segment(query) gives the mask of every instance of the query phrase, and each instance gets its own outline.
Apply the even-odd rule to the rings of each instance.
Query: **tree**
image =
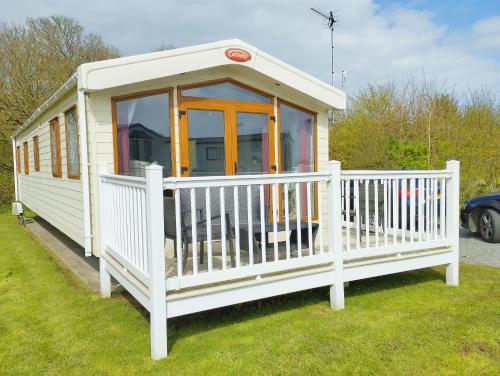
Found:
[[[12,150],[10,137],[14,129],[22,125],[29,116],[56,90],[74,73],[79,65],[89,62],[119,57],[120,53],[117,49],[105,43],[99,35],[92,33],[85,34],[83,27],[76,20],[63,16],[55,15],[50,17],[34,18],[27,18],[25,25],[16,25],[0,24],[0,179],[2,187],[0,191],[0,203],[10,201],[12,197]]]
[[[176,48],[173,44],[161,44],[153,49],[152,52],[156,52],[172,50]]]

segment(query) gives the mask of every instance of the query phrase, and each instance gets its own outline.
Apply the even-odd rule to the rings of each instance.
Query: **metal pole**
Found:
[[[335,29],[331,28],[331,70],[332,76],[331,81],[331,85],[334,86],[334,30]]]

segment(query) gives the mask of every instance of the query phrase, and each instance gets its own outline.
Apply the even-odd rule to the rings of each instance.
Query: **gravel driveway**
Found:
[[[460,261],[466,263],[490,265],[500,267],[500,243],[490,243],[483,241],[479,235],[470,232],[461,227],[460,230]]]

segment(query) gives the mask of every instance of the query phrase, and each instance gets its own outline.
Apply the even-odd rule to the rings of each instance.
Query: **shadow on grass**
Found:
[[[329,287],[323,287],[314,289],[243,303],[169,319],[168,323],[169,351],[175,346],[176,341],[196,334],[255,319],[272,314],[301,308],[322,303],[329,305]],[[345,293],[346,298],[404,287],[438,280],[445,281],[444,273],[429,268],[420,270],[400,273],[351,282]],[[149,312],[124,289],[120,288],[113,293],[127,300],[138,309],[145,318],[149,320]]]
[[[418,270],[398,273],[350,282],[349,286],[345,292],[345,297],[352,297],[369,293],[373,293],[381,291],[385,291],[391,289],[395,289],[436,280],[440,280],[445,284],[445,274],[435,269],[428,268]]]

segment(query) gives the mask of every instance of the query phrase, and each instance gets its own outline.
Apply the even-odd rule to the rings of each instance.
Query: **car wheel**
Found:
[[[485,241],[492,242],[500,242],[500,214],[494,210],[490,209],[484,209],[481,213],[479,220],[479,231],[481,236]]]

